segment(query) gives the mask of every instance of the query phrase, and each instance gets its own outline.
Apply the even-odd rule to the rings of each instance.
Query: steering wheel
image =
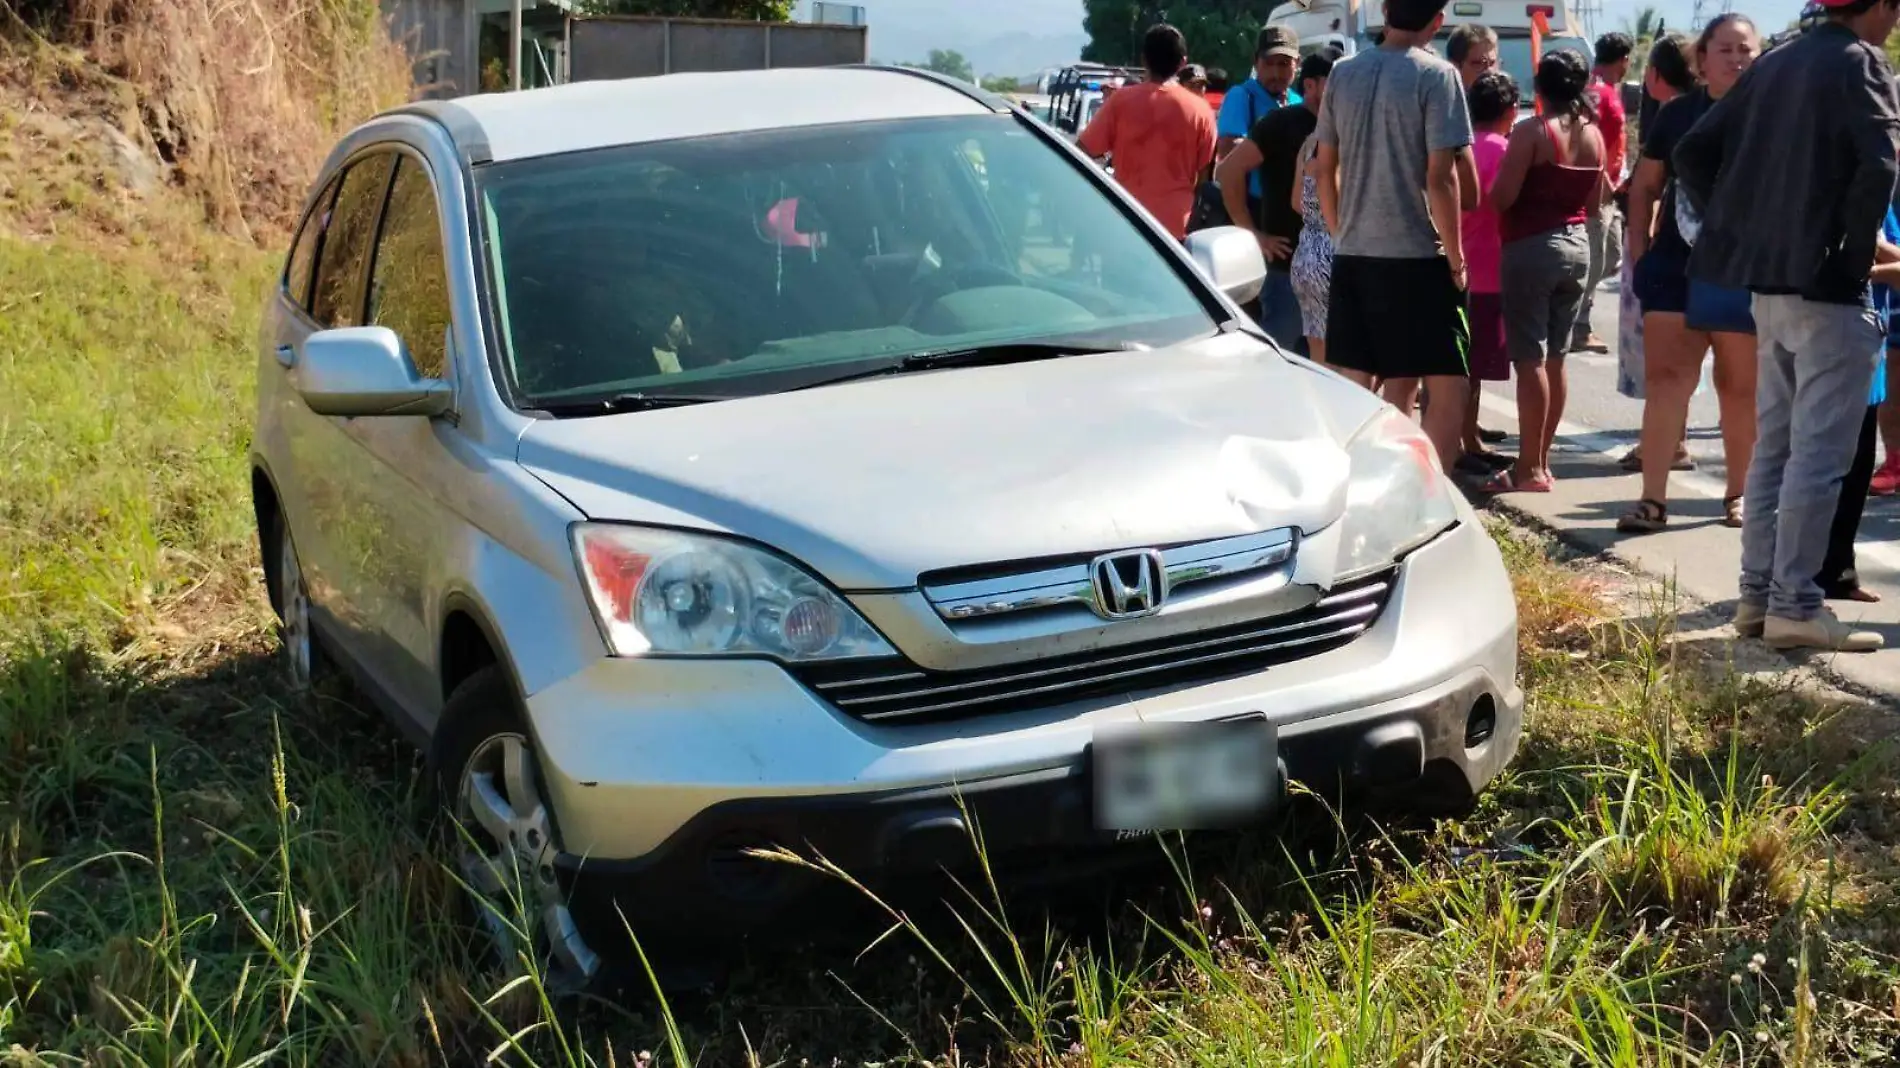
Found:
[[[913,327],[917,319],[928,307],[949,294],[965,289],[994,286],[1020,286],[1024,284],[1019,275],[992,264],[978,263],[951,267],[920,277],[915,283],[916,295],[898,322],[902,326]]]

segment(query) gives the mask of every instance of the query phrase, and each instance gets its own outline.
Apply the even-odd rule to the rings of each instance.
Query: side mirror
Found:
[[[329,416],[437,416],[447,411],[452,400],[452,387],[445,381],[418,376],[399,337],[387,327],[354,327],[319,331],[305,340],[293,365],[296,386],[308,407],[317,414]]]
[[[1231,298],[1244,305],[1258,297],[1266,279],[1267,265],[1257,240],[1246,230],[1232,226],[1220,226],[1194,232],[1187,236],[1186,246],[1190,256],[1208,279]]]

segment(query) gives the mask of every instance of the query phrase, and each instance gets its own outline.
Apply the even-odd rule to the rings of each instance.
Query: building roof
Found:
[[[398,110],[430,114],[444,123],[469,155],[480,160],[503,161],[621,145],[767,129],[892,119],[985,114],[1008,105],[988,106],[972,86],[965,89],[916,72],[870,67],[831,67],[672,74],[612,80],[585,81],[515,92],[475,94],[442,101],[427,101]]]

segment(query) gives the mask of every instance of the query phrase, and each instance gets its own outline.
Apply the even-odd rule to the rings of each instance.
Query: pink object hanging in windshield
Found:
[[[796,227],[798,198],[786,198],[776,203],[768,212],[766,218],[766,229],[781,246],[808,248],[815,244],[815,235],[800,233]]]

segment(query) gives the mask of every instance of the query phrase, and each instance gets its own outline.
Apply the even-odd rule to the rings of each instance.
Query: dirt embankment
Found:
[[[0,214],[26,232],[125,221],[121,209],[178,199],[196,210],[198,223],[240,240],[266,242],[293,220],[317,164],[342,130],[411,93],[411,59],[391,37],[375,0],[292,0],[286,3],[219,3],[212,0],[0,0],[0,130],[12,147],[0,150]],[[107,192],[104,206],[86,192]]]

